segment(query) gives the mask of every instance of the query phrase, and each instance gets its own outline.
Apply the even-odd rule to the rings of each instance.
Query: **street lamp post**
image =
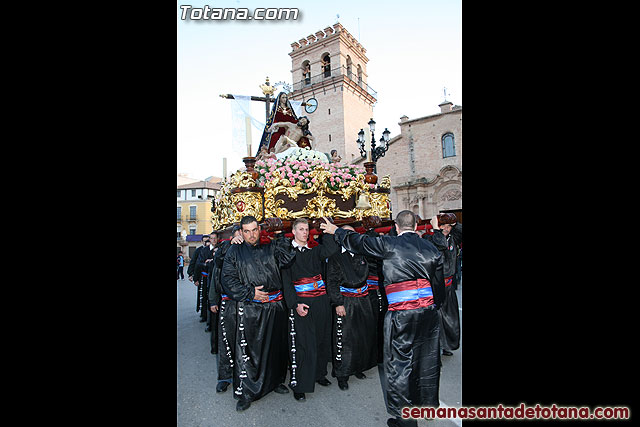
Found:
[[[377,145],[376,144],[374,135],[376,122],[375,122],[372,117],[368,123],[371,134],[371,149],[369,152],[369,157],[368,161],[375,164],[379,158],[383,157],[388,149],[390,131],[386,128]],[[367,152],[364,147],[365,147],[364,131],[362,128],[358,134],[357,140],[362,158],[367,158]],[[374,173],[377,173],[376,167],[374,165]]]

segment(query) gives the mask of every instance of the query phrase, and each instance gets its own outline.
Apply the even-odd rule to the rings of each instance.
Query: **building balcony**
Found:
[[[312,87],[317,84],[334,82],[344,77],[350,80],[376,100],[377,100],[377,92],[357,76],[357,71],[349,70],[343,66],[332,69],[329,71],[324,71],[317,75],[305,78],[298,82],[293,82],[293,91],[297,91]]]

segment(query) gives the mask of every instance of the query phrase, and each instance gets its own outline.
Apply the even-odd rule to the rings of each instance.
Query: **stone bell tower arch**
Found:
[[[373,107],[377,99],[377,94],[368,84],[366,49],[340,24],[333,25],[292,43],[292,50],[289,54],[292,60],[292,70],[293,92],[289,95],[291,100],[306,101],[314,97],[317,102],[317,108],[312,112],[302,111],[310,120],[309,128],[314,137],[314,150],[328,153],[335,148],[344,163],[351,163],[360,157],[359,147],[356,142],[358,132],[362,129],[369,129],[367,124],[373,116]]]

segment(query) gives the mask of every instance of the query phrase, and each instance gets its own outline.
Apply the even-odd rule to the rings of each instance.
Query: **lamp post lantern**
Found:
[[[371,134],[371,149],[369,152],[369,157],[368,162],[372,162],[375,164],[379,158],[383,157],[388,149],[390,131],[386,128],[377,145],[374,136],[376,122],[375,122],[372,117],[368,123]],[[367,158],[367,152],[364,147],[366,142],[364,135],[365,134],[362,128],[358,134],[357,142],[359,145],[360,153],[363,158]],[[377,172],[374,166],[374,172]]]

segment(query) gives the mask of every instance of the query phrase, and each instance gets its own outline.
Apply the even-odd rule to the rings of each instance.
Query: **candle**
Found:
[[[365,137],[365,141],[364,146],[365,144],[366,158],[367,162],[371,162],[372,161],[371,152],[371,134],[369,129],[368,127],[364,129],[365,134],[364,139]]]
[[[247,156],[251,157],[252,156],[251,147],[252,141],[251,122],[251,118],[247,116],[248,117],[245,117],[246,132],[247,150]]]

